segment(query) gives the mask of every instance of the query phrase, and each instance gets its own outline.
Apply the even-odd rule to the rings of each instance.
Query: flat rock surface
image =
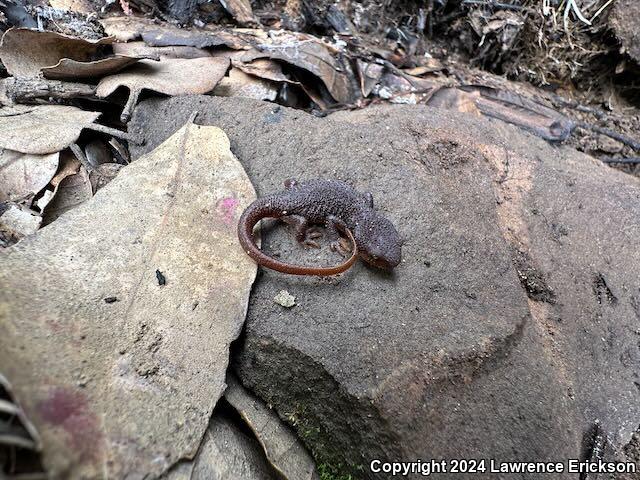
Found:
[[[405,460],[448,457],[562,461],[585,454],[584,436],[599,419],[611,445],[619,449],[629,442],[640,421],[638,397],[638,271],[640,260],[635,243],[640,236],[639,181],[569,149],[553,147],[508,125],[426,107],[382,107],[319,118],[266,103],[237,99],[187,97],[143,102],[138,108],[132,126],[147,142],[132,153],[139,156],[167,138],[196,110],[196,123],[221,126],[229,135],[232,151],[243,164],[260,195],[281,190],[284,179],[339,178],[373,194],[376,207],[394,222],[404,240],[403,261],[391,276],[371,269],[360,263],[340,277],[329,279],[292,277],[265,270],[260,275],[251,296],[245,338],[235,361],[241,380],[290,422],[321,464],[368,478],[371,459]],[[264,228],[263,249],[292,262],[337,263],[341,259],[327,249],[307,251],[296,245],[286,227]],[[296,297],[296,306],[287,310],[272,300],[283,289]]]
[[[227,137],[220,129],[188,124],[156,149],[126,168],[91,200],[65,214],[49,226],[0,253],[0,364],[27,416],[35,424],[42,439],[44,466],[53,478],[156,478],[181,459],[195,455],[214,407],[224,389],[230,342],[240,333],[256,268],[236,243],[235,224],[242,209],[256,196],[241,165],[231,154]]]

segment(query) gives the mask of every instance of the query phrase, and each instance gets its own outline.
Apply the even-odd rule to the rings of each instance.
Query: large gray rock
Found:
[[[447,457],[566,461],[589,453],[587,434],[598,419],[611,447],[618,451],[629,441],[640,420],[639,379],[640,292],[637,275],[640,265],[637,242],[640,237],[640,182],[572,150],[554,147],[505,124],[425,107],[389,107],[342,113],[322,119],[270,104],[238,99],[189,97],[143,102],[132,124],[147,142],[133,154],[147,152],[178,128],[193,111],[199,111],[196,123],[218,125],[229,134],[232,150],[245,167],[259,194],[280,190],[283,179],[325,177],[346,180],[362,191],[372,191],[377,208],[393,220],[405,241],[402,264],[389,276],[360,264],[336,279],[298,278],[264,270],[253,288],[245,335],[235,366],[242,380],[294,426],[325,471],[355,471],[357,477],[370,477],[371,459],[407,460]],[[308,252],[296,245],[286,228],[269,229],[263,240],[264,249],[291,261],[338,262],[328,250]],[[285,310],[272,299],[282,289],[296,296],[296,306]]]

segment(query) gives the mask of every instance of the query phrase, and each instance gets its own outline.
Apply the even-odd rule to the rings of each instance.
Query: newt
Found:
[[[260,265],[286,274],[324,276],[337,274],[345,271],[352,266],[359,257],[372,266],[389,271],[401,262],[401,239],[393,223],[375,210],[371,193],[361,193],[345,182],[334,180],[313,180],[302,182],[287,179],[284,191],[259,198],[249,205],[240,217],[238,225],[238,238],[245,252]],[[312,226],[324,224],[331,242],[330,246],[332,250],[344,253],[346,249],[344,242],[340,237],[341,232],[347,236],[351,245],[351,255],[347,261],[339,265],[330,267],[316,267],[291,264],[276,259],[262,252],[256,244],[253,235],[253,230],[256,224],[266,218],[275,218],[285,221],[294,227],[296,239],[305,246],[320,248],[315,239],[322,235]]]

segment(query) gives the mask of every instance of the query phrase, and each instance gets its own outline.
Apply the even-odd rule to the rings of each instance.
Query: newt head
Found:
[[[387,219],[373,210],[369,210],[356,224],[354,234],[361,258],[371,265],[384,270],[391,270],[399,264],[401,260],[401,246],[402,242],[398,233],[393,224]]]

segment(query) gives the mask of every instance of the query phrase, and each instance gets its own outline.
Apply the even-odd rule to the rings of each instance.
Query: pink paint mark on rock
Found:
[[[224,222],[229,225],[235,223],[236,210],[239,202],[236,198],[231,197],[227,197],[218,202],[217,208],[222,216]]]
[[[53,387],[46,398],[38,403],[37,408],[39,414],[43,420],[53,425],[63,428],[69,434],[69,445],[89,460],[94,461],[99,459],[100,447],[102,443],[103,434],[99,427],[99,422],[95,413],[90,410],[87,396],[82,392],[72,388],[60,387]]]

